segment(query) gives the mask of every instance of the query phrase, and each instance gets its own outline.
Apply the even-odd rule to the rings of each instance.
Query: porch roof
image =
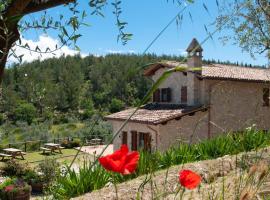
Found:
[[[132,117],[129,121],[139,123],[150,124],[155,125],[165,123],[168,121],[175,119],[180,118],[185,115],[190,115],[198,111],[203,111],[207,109],[207,107],[203,106],[188,106],[177,104],[165,104],[155,103],[151,103],[141,107]],[[135,108],[130,108],[132,109],[129,109],[112,114],[105,117],[106,120],[114,120],[123,121],[127,119],[135,110]]]

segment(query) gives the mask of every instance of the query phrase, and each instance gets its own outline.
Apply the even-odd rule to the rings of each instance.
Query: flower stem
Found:
[[[118,191],[116,182],[116,178],[114,176],[113,178],[113,184],[115,189],[116,199],[117,200],[118,200]]]

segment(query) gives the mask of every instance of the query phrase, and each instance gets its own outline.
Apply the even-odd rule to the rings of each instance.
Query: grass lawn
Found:
[[[37,152],[32,152],[28,153],[24,156],[25,160],[16,159],[18,160],[18,161],[23,163],[27,163],[32,166],[34,166],[46,158],[48,158],[57,159],[60,163],[65,164],[69,164],[73,159],[77,152],[77,150],[75,149],[62,149],[62,154],[56,153],[52,154],[48,154],[44,155],[41,151]],[[75,163],[79,165],[83,163],[84,160],[91,160],[94,158],[90,155],[82,152],[80,152],[79,155],[76,160]],[[0,161],[0,167],[3,166],[6,161],[6,160],[4,161]]]

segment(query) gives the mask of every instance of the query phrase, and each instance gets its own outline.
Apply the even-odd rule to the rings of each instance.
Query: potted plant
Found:
[[[50,186],[51,182],[52,183],[59,172],[59,163],[58,163],[53,159],[45,159],[43,162],[39,163],[39,165],[34,169],[29,168],[25,173],[25,174],[23,177],[26,182],[32,187],[32,191],[35,193],[42,193],[44,189],[45,189]]]
[[[24,180],[30,185],[31,185],[32,189],[32,192],[35,193],[42,193],[45,186],[45,184],[43,176],[34,170],[30,169],[29,170],[28,169],[23,177]]]
[[[21,179],[15,178],[11,179],[8,179],[4,181],[4,182],[0,184],[0,194],[1,200],[29,200],[30,198],[31,190],[31,186],[29,185]]]

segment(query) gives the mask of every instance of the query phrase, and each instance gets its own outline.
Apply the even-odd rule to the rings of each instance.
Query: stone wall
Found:
[[[258,129],[265,130],[270,130],[270,107],[263,106],[263,88],[266,87],[270,88],[269,84],[261,83],[257,83],[234,81],[221,81],[205,80],[206,97],[205,101],[211,105],[210,113],[211,119],[211,124],[210,129],[213,136],[219,133],[241,131],[248,127],[252,126],[254,123]],[[208,94],[211,89],[211,95]]]
[[[171,102],[169,103],[180,104],[181,102],[181,87],[184,86],[188,86],[187,80],[187,76],[185,75],[181,72],[176,72],[170,75],[160,86],[159,88],[171,88]],[[156,73],[152,76],[152,80],[155,81],[165,72],[164,68],[162,68],[155,72]],[[189,86],[188,89],[189,91]]]
[[[208,132],[208,113],[207,111],[203,112],[202,111],[198,111],[191,116],[187,115],[182,117],[180,120],[172,120],[163,125],[161,123],[159,126],[159,131],[160,129],[159,136],[159,150],[163,151],[167,150],[170,146],[179,144],[179,142],[185,142],[189,143],[190,142],[194,143],[207,138]]]

